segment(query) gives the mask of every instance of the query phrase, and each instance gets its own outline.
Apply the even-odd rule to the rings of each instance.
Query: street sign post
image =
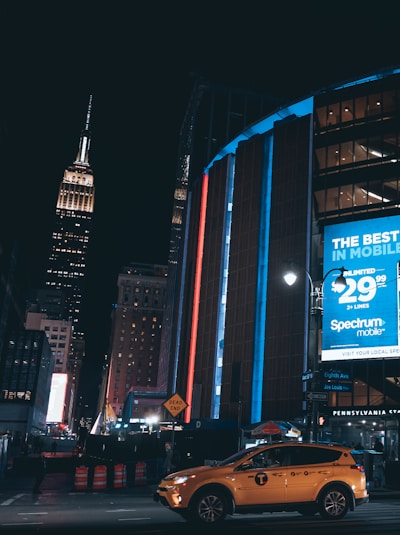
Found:
[[[172,429],[172,445],[171,443],[172,455],[173,455],[175,447],[175,417],[183,411],[189,406],[184,399],[177,393],[175,393],[162,404],[172,417],[173,418]]]

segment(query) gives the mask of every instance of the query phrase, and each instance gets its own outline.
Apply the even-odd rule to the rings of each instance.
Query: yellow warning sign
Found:
[[[175,393],[168,399],[163,403],[163,405],[170,414],[174,417],[181,413],[184,409],[185,410],[188,405],[186,402],[179,394]]]

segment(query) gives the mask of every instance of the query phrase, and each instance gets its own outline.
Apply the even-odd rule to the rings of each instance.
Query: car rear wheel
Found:
[[[227,503],[225,498],[220,491],[212,490],[207,491],[203,491],[195,498],[191,508],[191,520],[201,524],[212,525],[218,524],[224,520],[227,514]]]
[[[350,503],[350,498],[348,492],[340,486],[333,486],[324,490],[321,495],[319,501],[319,511],[321,516],[326,519],[340,519],[344,517],[349,509]]]

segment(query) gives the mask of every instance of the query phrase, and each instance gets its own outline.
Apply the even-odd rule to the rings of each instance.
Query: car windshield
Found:
[[[236,453],[223,460],[219,461],[217,464],[218,466],[222,466],[230,464],[235,462],[253,453],[259,449],[256,445],[255,447],[247,448],[248,449],[243,449]]]

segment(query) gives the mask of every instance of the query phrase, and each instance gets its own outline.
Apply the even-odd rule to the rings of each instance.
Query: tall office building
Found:
[[[74,328],[74,338],[83,338],[84,334],[81,324],[81,311],[89,240],[92,227],[92,222],[94,207],[94,196],[95,192],[93,172],[89,163],[89,152],[91,136],[90,129],[90,121],[92,102],[92,95],[90,97],[85,126],[81,134],[78,154],[73,164],[66,169],[60,186],[57,200],[55,221],[51,239],[51,247],[45,282],[46,286],[63,290],[66,300],[66,319],[72,319]]]
[[[159,358],[163,321],[166,303],[167,266],[135,263],[123,267],[118,277],[118,300],[112,312],[111,356],[106,397],[116,415],[128,421],[132,418],[144,418],[160,414],[161,406],[166,397]]]
[[[91,137],[90,126],[92,103],[92,96],[90,96],[84,128],[81,133],[77,157],[73,164],[66,169],[59,190],[57,201],[54,225],[51,240],[50,251],[45,279],[45,284],[48,291],[59,290],[63,292],[64,298],[64,308],[62,319],[72,322],[72,342],[68,359],[68,370],[73,383],[70,387],[76,389],[79,382],[79,373],[85,353],[85,337],[81,314],[84,295],[84,288],[88,249],[93,219],[95,190],[93,172],[89,162],[89,153]],[[60,319],[58,315],[54,318],[49,314],[50,319]]]
[[[73,412],[76,401],[76,388],[71,386],[76,384],[74,374],[74,370],[70,370],[68,357],[70,352],[72,331],[72,322],[69,320],[57,319],[56,306],[41,307],[43,301],[46,305],[50,300],[45,297],[46,290],[38,291],[43,300],[29,306],[26,314],[25,329],[30,330],[45,331],[53,357],[51,392],[53,396],[49,399],[47,419],[48,430],[54,433],[61,429],[73,429],[74,425],[73,416]],[[51,313],[47,314],[48,309]]]

